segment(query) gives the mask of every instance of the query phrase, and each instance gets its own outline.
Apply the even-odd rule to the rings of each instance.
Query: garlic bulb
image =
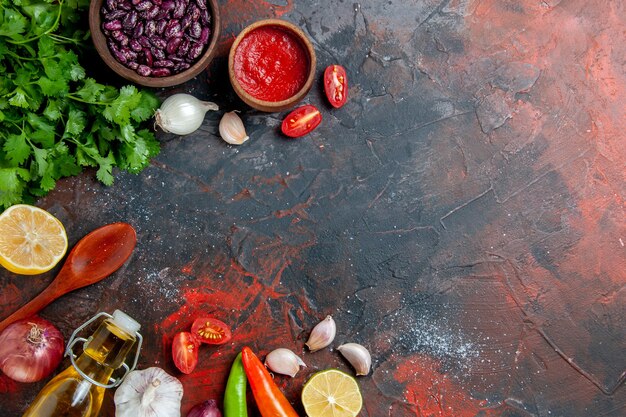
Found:
[[[136,370],[129,373],[115,392],[114,399],[116,410],[115,417],[180,417],[180,409],[183,392],[183,387],[179,380],[168,374],[162,369],[157,367],[152,367],[144,370]]]
[[[369,373],[371,366],[371,356],[367,349],[361,345],[356,343],[346,343],[337,348],[340,352],[354,368],[357,376],[362,375],[366,375]]]
[[[249,139],[242,121],[235,111],[231,111],[224,114],[219,124],[219,133],[223,140],[230,144],[239,145],[243,143]]]
[[[189,94],[179,93],[170,96],[161,104],[160,108],[156,110],[155,115],[156,124],[165,132],[183,135],[189,134],[195,131],[202,125],[206,112],[210,110],[215,111],[220,109],[215,103],[202,101]]]
[[[270,370],[277,373],[294,377],[300,369],[300,366],[306,367],[306,364],[295,353],[288,349],[284,348],[278,348],[269,353],[266,357],[265,364]]]
[[[312,353],[313,352],[324,348],[331,344],[334,339],[336,332],[336,324],[332,317],[329,315],[314,327],[306,343]]]

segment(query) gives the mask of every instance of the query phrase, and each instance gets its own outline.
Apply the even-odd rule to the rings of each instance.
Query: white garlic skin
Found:
[[[357,377],[366,375],[370,372],[371,364],[371,356],[368,350],[362,345],[355,343],[346,343],[337,348],[340,352],[353,367],[355,369]]]
[[[249,139],[242,121],[235,111],[231,111],[224,114],[219,123],[219,133],[223,140],[230,144],[237,145],[243,144],[245,142]]]
[[[265,359],[265,365],[273,372],[294,377],[299,371],[301,366],[306,368],[306,365],[300,357],[290,350],[285,348],[277,348],[268,354]]]
[[[306,343],[311,352],[314,352],[324,348],[331,344],[335,337],[336,333],[336,324],[332,316],[329,315],[314,327]]]
[[[115,392],[114,399],[116,410],[115,417],[180,417],[181,400],[183,395],[183,387],[178,379],[166,373],[162,368],[152,367],[144,370],[136,370],[129,373]]]
[[[180,135],[186,135],[194,132],[202,125],[206,112],[210,110],[215,111],[220,109],[215,103],[202,101],[189,94],[182,93],[178,93],[167,97],[155,113],[156,124],[165,132]]]

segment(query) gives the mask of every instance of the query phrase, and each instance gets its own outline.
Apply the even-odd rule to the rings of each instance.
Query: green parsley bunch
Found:
[[[112,167],[116,166],[132,173],[140,172],[159,151],[159,144],[150,130],[138,128],[140,124],[152,117],[159,104],[157,97],[149,91],[141,91],[131,85],[120,88],[102,84],[87,76],[78,59],[83,45],[90,44],[88,33],[78,27],[86,20],[89,0],[0,0],[0,208],[23,202],[31,202],[53,189],[58,179],[80,173],[84,167],[97,167],[96,177],[107,186],[113,183]]]

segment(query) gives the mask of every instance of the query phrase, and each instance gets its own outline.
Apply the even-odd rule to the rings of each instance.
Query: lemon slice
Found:
[[[53,268],[63,257],[67,251],[68,243],[66,232],[61,222],[51,214],[46,211],[31,205],[18,204],[10,207],[0,215],[0,265],[12,272],[25,275],[33,275],[45,272]]]
[[[336,369],[328,369],[314,374],[304,386],[301,397],[303,405],[308,417],[356,417],[362,408],[362,398],[358,384],[354,377],[346,373]]]

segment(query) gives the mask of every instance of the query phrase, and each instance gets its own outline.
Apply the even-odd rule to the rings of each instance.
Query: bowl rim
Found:
[[[230,49],[228,60],[228,66],[229,78],[234,89],[238,96],[247,104],[256,109],[267,112],[276,112],[288,109],[304,98],[310,90],[314,82],[316,71],[316,55],[311,41],[300,28],[292,23],[285,20],[274,18],[270,18],[257,21],[245,27],[237,36]],[[250,33],[258,28],[268,26],[278,26],[289,31],[296,36],[306,51],[309,58],[309,71],[305,82],[301,89],[289,98],[279,101],[269,101],[256,98],[244,90],[235,75],[234,66],[234,59],[236,50],[242,40]]]
[[[104,63],[117,74],[125,79],[140,85],[150,87],[168,87],[181,84],[193,78],[206,69],[216,53],[218,39],[220,35],[221,27],[221,22],[219,6],[217,0],[206,0],[207,5],[210,9],[211,13],[211,33],[209,42],[203,54],[191,67],[184,71],[176,74],[165,77],[145,77],[140,75],[135,71],[119,63],[111,53],[106,42],[106,38],[101,29],[102,20],[100,12],[104,0],[91,0],[89,11],[89,23],[92,42]]]

